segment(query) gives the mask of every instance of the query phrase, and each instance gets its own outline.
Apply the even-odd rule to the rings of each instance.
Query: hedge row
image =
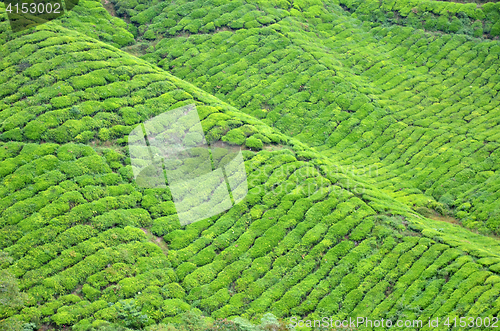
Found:
[[[75,141],[82,143],[97,141],[117,140],[120,144],[125,144],[127,135],[138,124],[170,107],[175,108],[187,103],[193,102],[193,96],[180,89],[177,82],[170,80],[156,68],[125,54],[117,55],[109,46],[83,41],[66,42],[66,37],[57,37],[57,33],[45,31],[34,32],[45,39],[32,49],[33,53],[27,56],[23,63],[28,63],[25,70],[18,72],[4,68],[2,83],[3,99],[15,104],[11,109],[25,108],[18,112],[6,112],[2,114],[6,117],[0,130],[0,138],[5,141],[14,140],[49,141],[59,143]],[[231,134],[225,137],[226,133],[244,124],[237,120],[223,121],[224,115],[220,109],[200,105],[200,114],[207,139],[212,142],[222,139],[228,143],[241,145],[245,144],[250,148],[256,150],[262,149],[264,143],[269,144],[287,141],[267,129],[260,130],[250,125],[246,126],[248,141],[240,141]],[[5,54],[11,68],[15,68],[19,60],[13,57],[15,48],[23,47],[23,38],[28,41],[29,35],[10,41],[13,53]],[[113,162],[112,167],[118,169],[119,165]],[[198,95],[199,91],[193,90],[194,95]],[[259,135],[248,137],[260,131]]]
[[[243,28],[255,28],[265,26],[276,22],[290,15],[282,4],[273,5],[265,3],[253,4],[240,1],[209,2],[200,0],[178,4],[170,4],[154,1],[142,1],[115,2],[116,13],[121,17],[129,19],[131,23],[128,28],[137,39],[154,40],[163,34],[174,36],[183,33],[195,34],[199,32],[207,33],[224,28],[238,29]]]
[[[265,29],[242,28],[235,31],[221,31],[210,34],[197,34],[181,38],[164,38],[156,45],[155,50],[143,57],[208,91],[310,145],[322,147],[330,158],[350,166],[361,161],[366,168],[377,169],[370,173],[381,185],[392,190],[404,203],[434,207],[443,213],[460,205],[455,199],[465,191],[481,188],[494,169],[498,139],[498,134],[484,135],[488,128],[484,118],[496,118],[492,111],[498,103],[499,78],[491,67],[497,59],[498,42],[474,40],[460,35],[434,36],[412,28],[378,26],[366,32],[344,17],[330,18],[332,25],[328,27],[310,17],[307,29],[317,31],[316,43],[330,51],[310,46],[313,39],[306,37],[305,25],[298,13],[295,21],[281,21]],[[493,210],[498,206],[498,198],[477,207],[490,211],[481,215],[474,208],[473,215],[456,214],[467,226],[487,232],[497,232],[497,218]],[[489,142],[480,150],[464,149],[465,144],[477,144],[465,136],[465,129],[458,129],[457,122],[473,131],[475,140],[485,139]],[[242,143],[247,139],[238,129],[228,133],[234,141]],[[340,52],[338,64],[329,60],[328,52]],[[351,35],[357,35],[364,44],[346,42]],[[457,153],[466,160],[461,169],[457,168]],[[321,55],[317,58],[308,57],[306,52],[313,50]],[[370,83],[363,82],[356,77],[362,73]],[[432,195],[436,202],[429,203],[425,195]],[[412,181],[411,185],[400,185],[401,180]],[[486,6],[493,16],[496,7]],[[488,191],[489,196],[496,186],[492,183]],[[456,6],[444,1],[440,6]],[[340,63],[352,70],[340,69]],[[472,107],[480,107],[480,111],[473,112]],[[401,75],[401,70],[407,70],[406,76]],[[292,28],[301,33],[290,33]],[[337,155],[350,155],[347,159]],[[466,4],[467,9],[475,4]],[[400,67],[400,57],[404,66]]]
[[[480,6],[475,3],[459,3],[443,1],[419,1],[419,2],[404,0],[376,2],[378,1],[359,1],[341,0],[336,3],[347,7],[352,12],[354,17],[364,21],[387,23],[394,23],[417,28],[424,28],[431,31],[440,31],[454,33],[462,33],[479,37],[487,36],[490,38],[500,36],[500,7],[498,3],[490,2],[483,4]]]
[[[189,56],[204,58],[207,80],[226,81],[225,101],[260,110],[268,124],[277,123],[304,142],[323,149],[323,159],[306,145],[289,138],[160,69],[49,23],[6,43],[0,64],[3,92],[0,107],[1,130],[5,140],[25,140],[25,128],[41,118],[48,124],[46,132],[80,142],[80,126],[89,125],[88,137],[106,142],[108,147],[73,144],[37,143],[2,143],[0,147],[2,212],[0,222],[11,260],[2,261],[2,267],[19,278],[29,297],[25,308],[0,313],[30,322],[49,323],[57,327],[76,325],[83,330],[110,322],[123,322],[124,311],[134,299],[133,311],[153,323],[177,321],[182,312],[196,307],[215,318],[239,315],[258,318],[270,310],[278,316],[317,317],[321,314],[343,318],[360,313],[382,318],[383,312],[412,314],[415,319],[454,314],[496,314],[498,293],[491,291],[499,270],[494,244],[486,238],[420,218],[403,205],[372,186],[372,181],[389,192],[406,191],[397,198],[411,200],[408,195],[422,195],[415,187],[406,187],[401,177],[441,198],[446,192],[439,188],[443,181],[458,182],[454,189],[470,184],[471,171],[494,171],[495,143],[481,149],[482,140],[463,139],[462,127],[453,130],[447,116],[455,110],[428,103],[441,94],[431,91],[435,85],[456,83],[455,91],[473,105],[474,94],[459,82],[460,74],[496,87],[495,74],[490,70],[482,79],[477,70],[494,66],[494,43],[484,48],[462,38],[440,38],[431,73],[409,64],[424,59],[424,43],[432,38],[423,33],[401,28],[363,30],[344,16],[323,18],[317,1],[295,1],[293,8],[283,4],[293,17],[261,31],[243,28],[233,32],[193,37],[186,42],[198,45],[187,49]],[[208,137],[253,149],[243,153],[250,191],[244,200],[226,213],[181,227],[168,189],[142,189],[133,183],[123,139],[130,127],[165,110],[195,102]],[[495,95],[479,101],[479,113],[470,114],[469,133],[478,139],[489,123],[482,123],[480,113],[494,107]],[[368,179],[332,166],[331,160],[364,165],[378,162],[377,177],[367,169],[359,169]],[[210,15],[190,2],[177,7],[180,16],[201,19]],[[251,22],[255,15],[245,3],[219,2]],[[156,4],[143,3],[133,21],[154,20]],[[408,96],[400,86],[422,89],[427,84],[426,101]],[[234,48],[232,62],[225,67],[216,53],[229,45]],[[400,57],[406,62],[412,77],[398,78]],[[286,142],[293,146],[275,151],[257,149]],[[437,128],[426,118],[434,116],[451,127]],[[304,75],[286,76],[285,72],[309,67]],[[196,59],[176,74],[191,74]],[[22,54],[28,55],[32,65],[23,71]],[[239,78],[244,86],[236,93],[230,92]],[[480,162],[477,169],[469,165],[469,156]],[[180,55],[165,61],[189,62]],[[483,310],[472,303],[483,296]],[[477,185],[485,181],[485,172],[477,178]],[[417,301],[424,311],[407,303]],[[33,95],[22,95],[33,87]],[[2,32],[1,41],[11,37]],[[440,74],[453,78],[440,80]],[[450,94],[444,102],[455,100]],[[454,161],[454,152],[462,162]]]

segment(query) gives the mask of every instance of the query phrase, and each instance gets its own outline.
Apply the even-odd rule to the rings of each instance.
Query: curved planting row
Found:
[[[87,325],[116,320],[122,300],[133,298],[152,322],[174,321],[178,313],[196,307],[215,318],[243,315],[250,318],[270,311],[280,317],[311,314],[311,318],[326,314],[341,318],[348,316],[370,316],[374,318],[397,316],[418,306],[422,313],[415,313],[413,317],[422,319],[445,316],[458,307],[468,314],[476,298],[487,298],[479,314],[495,314],[497,308],[490,306],[497,296],[495,272],[484,269],[482,265],[494,265],[495,257],[481,259],[429,238],[406,227],[405,216],[386,217],[373,209],[367,195],[360,199],[346,187],[334,189],[331,181],[321,175],[321,170],[307,162],[297,160],[293,153],[285,151],[245,152],[250,194],[242,203],[223,215],[188,225],[183,229],[170,220],[171,227],[151,231],[164,236],[169,248],[167,257],[155,244],[149,243],[141,228],[170,217],[153,213],[155,207],[171,200],[167,190],[155,189],[141,190],[108,168],[78,176],[67,175],[53,190],[61,197],[11,225],[8,230],[18,229],[24,233],[5,250],[15,259],[6,269],[20,279],[20,288],[30,295],[26,306],[18,316],[25,321],[51,322],[57,325],[77,324],[83,330]],[[88,147],[77,144],[68,144],[47,150],[62,163],[75,163],[97,154]],[[451,302],[448,310],[430,305],[436,296]],[[41,190],[23,202],[29,203],[47,192]],[[25,155],[21,151],[35,147],[27,143],[12,159]],[[461,300],[464,293],[473,289],[476,296]],[[22,190],[34,188],[28,182]],[[81,152],[75,158],[69,151]],[[31,166],[41,158],[25,163]],[[56,205],[64,211],[56,214]],[[341,179],[343,174],[330,174]],[[111,162],[101,156],[103,163]]]
[[[410,204],[427,204],[420,192],[433,197],[445,206],[455,208],[454,213],[468,227],[497,232],[498,216],[495,212],[500,202],[494,192],[498,153],[498,136],[495,123],[499,120],[497,109],[499,100],[500,81],[495,69],[498,65],[499,42],[484,42],[478,43],[463,36],[446,36],[439,38],[409,28],[374,28],[372,43],[381,45],[376,48],[380,55],[368,56],[366,60],[360,61],[352,57],[351,63],[363,69],[363,75],[374,81],[381,88],[380,99],[391,112],[391,117],[397,119],[398,123],[390,124],[386,130],[376,129],[381,136],[371,144],[359,141],[353,147],[355,153],[344,162],[361,161],[367,157],[380,165],[377,179],[383,186],[396,192],[395,196]],[[484,190],[491,193],[479,199],[470,193],[477,190]],[[402,70],[406,71],[407,79],[401,80]],[[402,42],[401,37],[406,35],[407,40]],[[354,44],[347,49],[354,49]]]
[[[279,72],[288,51],[298,58],[296,65],[313,67],[302,77],[287,77],[292,85],[284,99],[276,102],[262,121],[230,107],[241,99],[231,90],[221,94],[222,101],[154,66],[89,37],[48,23],[14,38],[1,24],[0,101],[0,214],[1,272],[18,279],[19,288],[27,295],[24,305],[0,307],[0,318],[59,328],[73,325],[75,330],[87,330],[114,322],[123,323],[124,311],[136,310],[144,316],[134,321],[136,329],[149,324],[179,322],[183,312],[198,309],[211,318],[242,316],[253,320],[269,311],[282,318],[331,316],[341,319],[360,316],[375,319],[420,319],[425,323],[431,318],[447,316],[496,316],[498,312],[500,259],[497,240],[473,234],[453,224],[440,224],[416,215],[408,206],[390,197],[392,176],[405,176],[404,164],[399,173],[390,167],[402,151],[380,140],[380,136],[400,139],[409,132],[403,128],[418,125],[436,150],[449,140],[426,133],[435,127],[414,123],[392,104],[391,92],[402,83],[389,76],[397,69],[391,54],[396,38],[407,38],[405,29],[394,39],[382,30],[364,31],[350,18],[330,36],[331,27],[318,24],[304,27],[297,21],[280,22],[281,29],[262,33],[251,29],[237,33],[190,37],[195,40],[220,38],[219,43],[230,40],[237,61],[226,67],[209,61],[205,70],[222,82],[227,74],[247,85],[244,71],[257,70],[253,75],[268,71],[269,84],[283,84]],[[147,189],[138,187],[133,178],[126,136],[136,125],[163,112],[192,103],[197,105],[205,135],[210,142],[221,140],[248,150],[243,150],[249,190],[244,200],[225,213],[181,227],[169,189]],[[388,85],[374,86],[369,61],[354,51],[357,41],[367,47],[380,47],[380,55],[365,57],[387,70]],[[329,160],[305,144],[313,141],[305,133],[338,121],[338,127],[313,145],[332,154]],[[360,169],[377,159],[380,177],[355,175],[331,161],[356,162]],[[294,133],[303,143],[286,136],[267,124],[289,128],[278,117],[294,110],[300,101],[304,108],[293,118],[282,116],[304,134]],[[329,119],[326,111],[323,123],[308,121],[310,104],[321,106],[328,104],[339,119]],[[308,85],[321,84],[321,76],[333,93],[332,100],[299,99],[312,96]],[[300,19],[300,10],[317,11],[316,4],[296,1],[292,13]],[[354,128],[369,130],[374,118],[383,131],[354,132]],[[365,39],[358,41],[349,37],[356,28]],[[280,50],[268,57],[267,42]],[[256,80],[252,94],[265,87]],[[249,114],[252,106],[243,102],[240,107]],[[249,47],[249,54],[238,54],[242,47]],[[391,153],[377,154],[377,146]],[[449,156],[444,149],[434,157]],[[477,124],[471,120],[471,136]],[[364,159],[357,153],[367,148]],[[348,98],[354,95],[359,108]],[[198,53],[213,54],[200,47]],[[166,40],[157,49],[171,45]],[[386,188],[385,192],[376,188],[374,183]],[[176,65],[188,63],[184,57]]]
[[[194,34],[199,33],[207,33],[224,28],[236,29],[243,28],[255,28],[272,24],[289,15],[283,2],[278,2],[226,1],[206,1],[202,0],[190,1],[181,1],[173,3],[168,3],[159,1],[141,0],[137,1],[118,1],[114,2],[117,14],[130,23],[128,27],[135,37],[144,40],[153,40],[162,35],[174,36],[183,33]]]
[[[354,17],[364,21],[376,22],[380,24],[397,24],[432,31],[440,31],[448,33],[455,33],[464,34],[476,37],[498,38],[500,35],[500,3],[489,2],[479,5],[476,3],[464,3],[428,0],[422,1],[400,0],[368,1],[339,0],[334,2],[346,7]]]
[[[499,219],[495,212],[500,202],[494,192],[494,178],[497,167],[499,136],[495,124],[499,118],[496,109],[499,103],[498,42],[472,39],[463,35],[434,35],[408,27],[374,27],[367,30],[359,25],[359,20],[343,16],[340,9],[330,4],[313,17],[306,13],[317,7],[291,8],[289,17],[267,27],[242,29],[171,38],[167,33],[143,59],[153,62],[210,93],[311,146],[315,146],[331,159],[348,166],[356,172],[364,172],[382,187],[394,192],[394,196],[412,206],[436,209],[447,214],[449,209],[468,227],[491,233],[498,233]],[[479,190],[484,191],[483,198],[477,199],[466,193]]]
[[[69,42],[69,37],[41,28],[33,34],[12,40],[2,51],[1,81],[2,85],[2,125],[0,129],[0,141],[39,141],[59,143],[74,141],[84,143],[113,140],[122,145],[126,144],[125,136],[138,124],[170,107],[174,108],[194,101],[194,97],[182,89],[182,82],[168,81],[171,76],[145,63],[123,53],[117,54],[115,49],[103,43],[92,43],[90,38],[80,37]],[[208,142],[218,141],[227,134],[224,140],[232,144],[243,144],[248,140],[248,145],[256,149],[262,148],[264,143],[268,144],[285,142],[286,138],[282,138],[259,124],[255,126],[233,118],[214,107],[200,105],[199,112]],[[17,56],[29,50],[23,58]],[[7,173],[15,168],[6,168]],[[107,158],[116,158],[115,154]],[[15,51],[22,48],[22,52]]]

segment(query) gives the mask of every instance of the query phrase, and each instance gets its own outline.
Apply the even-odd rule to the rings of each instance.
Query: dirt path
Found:
[[[453,217],[449,216],[444,216],[440,214],[436,211],[434,210],[428,209],[428,213],[422,216],[424,216],[433,220],[438,221],[445,222],[457,225],[473,233],[492,238],[499,240],[500,240],[500,236],[489,233],[481,233],[477,230],[464,227],[461,222],[457,219]]]
[[[445,222],[462,226],[460,222],[455,218],[448,216],[444,216],[442,215],[437,212],[433,211],[434,212],[426,217],[433,219],[434,220],[441,221]]]
[[[153,235],[148,229],[142,228],[141,228],[144,232],[148,238],[149,241],[155,244],[160,247],[160,248],[167,257],[168,254],[168,246],[163,239],[163,238]]]
[[[114,5],[111,1],[107,0],[102,0],[101,2],[104,7],[109,13],[111,16],[115,17],[117,16],[116,13]]]

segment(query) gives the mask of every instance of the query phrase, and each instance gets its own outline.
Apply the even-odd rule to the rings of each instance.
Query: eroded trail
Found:
[[[168,257],[168,246],[163,239],[163,238],[156,236],[155,235],[151,233],[151,231],[145,228],[141,228],[144,232],[148,238],[150,242],[154,243],[155,244],[162,250],[166,257],[167,255]]]

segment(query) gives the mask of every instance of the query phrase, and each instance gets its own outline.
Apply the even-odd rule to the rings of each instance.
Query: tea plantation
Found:
[[[92,0],[81,0],[72,11],[57,20],[15,34],[11,33],[4,7],[0,7],[0,330],[83,330],[255,331],[284,330],[291,317],[313,320],[326,317],[338,320],[361,317],[373,320],[422,320],[423,327],[389,329],[431,330],[428,320],[461,317],[494,321],[500,310],[500,155],[500,3],[456,3],[440,1],[249,0],[170,1],[130,0],[103,4]],[[135,182],[127,141],[128,134],[139,124],[162,113],[194,103],[208,143],[222,142],[242,149],[248,181],[248,195],[227,212],[181,227],[169,188],[142,188]],[[362,325],[357,330],[386,330]],[[452,324],[438,330],[452,330]]]
[[[333,2],[295,2],[289,10],[241,2],[210,2],[212,9],[201,0],[182,5],[160,3],[147,10],[165,8],[152,19],[150,24],[139,25],[139,30],[147,29],[142,38],[154,35],[157,42],[143,58],[188,81],[232,105],[316,149],[338,163],[352,168],[372,169],[369,174],[377,185],[407,204],[417,207],[447,209],[467,227],[486,233],[500,234],[499,155],[498,107],[500,103],[499,42],[475,38],[465,34],[438,34],[411,27],[352,18]],[[489,3],[474,11],[467,10],[477,5],[430,1],[428,2],[461,13],[470,13],[470,19],[483,18],[484,25],[500,26],[500,3]],[[177,25],[166,31],[158,28],[156,22],[163,14],[179,19]],[[361,16],[359,11],[370,2],[362,2],[352,16]],[[221,16],[212,22],[205,23],[212,15]],[[138,20],[145,12],[132,17],[132,23]],[[218,30],[205,34],[208,25]],[[221,20],[226,14],[229,20],[225,23]],[[493,38],[492,29],[486,29]],[[176,37],[180,31],[186,35]],[[187,7],[193,12],[184,13]],[[193,24],[200,29],[190,29]]]

